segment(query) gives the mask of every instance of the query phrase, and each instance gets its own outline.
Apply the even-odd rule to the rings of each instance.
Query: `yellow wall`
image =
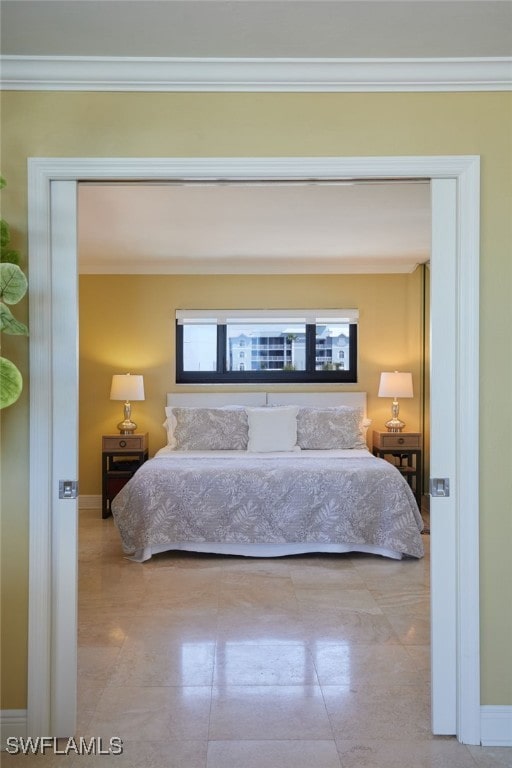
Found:
[[[351,156],[410,155],[480,155],[482,160],[481,271],[481,390],[480,401],[481,630],[482,704],[512,705],[512,622],[509,586],[512,582],[512,560],[509,555],[512,520],[510,501],[512,497],[511,412],[512,378],[510,344],[512,278],[511,238],[512,178],[512,94],[497,93],[345,94],[182,94],[9,92],[2,94],[2,172],[10,184],[2,193],[3,214],[16,234],[14,245],[26,251],[27,212],[26,161],[29,156],[234,156],[328,155]],[[3,413],[2,424],[2,569],[3,654],[2,707],[14,709],[26,707],[28,414],[26,398]],[[19,339],[14,353],[26,371],[27,344]]]
[[[80,276],[80,488],[82,494],[101,494],[100,435],[115,432],[122,415],[122,404],[108,400],[112,374],[127,371],[144,374],[146,401],[132,404],[132,414],[141,431],[149,431],[151,455],[165,443],[165,432],[162,426],[166,392],[176,390],[174,379],[175,361],[174,320],[176,308],[253,308],[258,306],[258,298],[264,297],[264,307],[356,307],[360,310],[359,332],[359,384],[342,386],[345,391],[363,390],[368,392],[368,414],[373,420],[372,428],[381,429],[390,415],[390,400],[377,398],[380,370],[412,370],[416,397],[412,400],[404,400],[401,405],[401,415],[410,431],[420,429],[421,333],[422,305],[422,272],[420,268],[410,275],[238,276],[233,275],[211,276]],[[261,385],[258,389],[269,390],[269,385]],[[321,385],[324,390],[337,388]]]

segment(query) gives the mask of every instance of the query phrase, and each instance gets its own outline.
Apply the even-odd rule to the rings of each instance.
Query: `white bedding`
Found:
[[[260,453],[247,451],[227,450],[211,451],[183,451],[175,450],[167,445],[162,448],[156,453],[154,458],[168,457],[171,456],[176,459],[203,458],[229,459],[236,458],[240,460],[263,459],[268,459],[268,458],[285,460],[291,458],[300,458],[315,459],[323,461],[327,458],[372,458],[372,454],[366,449],[352,449],[348,450],[340,449],[316,450],[282,451]]]

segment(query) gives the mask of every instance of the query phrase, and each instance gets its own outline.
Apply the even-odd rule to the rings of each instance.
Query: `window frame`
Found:
[[[217,322],[217,371],[183,371],[184,350],[183,327],[177,316],[175,325],[176,333],[176,384],[260,384],[307,383],[339,383],[352,384],[357,383],[358,338],[357,321],[348,320],[349,330],[349,370],[316,370],[316,323],[305,322],[306,341],[305,346],[306,370],[277,370],[243,371],[227,369],[227,323],[224,319]],[[344,317],[346,312],[340,309],[338,317]],[[267,317],[273,313],[269,309]],[[191,310],[190,315],[194,314]]]

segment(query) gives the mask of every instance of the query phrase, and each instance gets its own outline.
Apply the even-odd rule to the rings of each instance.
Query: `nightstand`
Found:
[[[111,435],[103,435],[102,440],[102,518],[107,518],[111,513],[111,501],[140,467],[148,458],[148,433],[125,435],[121,434]]]
[[[373,455],[385,459],[394,465],[406,479],[415,496],[419,509],[421,509],[422,483],[422,437],[421,433],[403,432],[373,431]]]

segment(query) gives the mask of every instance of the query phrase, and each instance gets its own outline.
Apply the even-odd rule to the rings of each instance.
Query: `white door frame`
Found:
[[[75,196],[77,183],[82,180],[255,179],[345,179],[385,178],[450,179],[456,182],[456,196],[450,224],[454,237],[451,298],[455,328],[454,390],[455,414],[455,477],[451,477],[454,505],[450,550],[453,561],[453,595],[449,595],[454,612],[447,611],[443,593],[437,591],[432,603],[432,622],[440,615],[447,624],[432,635],[437,644],[443,632],[455,657],[455,668],[448,671],[455,676],[452,720],[454,727],[437,724],[438,732],[455,732],[461,743],[480,744],[479,574],[479,435],[477,415],[479,411],[478,325],[479,297],[479,158],[474,156],[419,157],[373,157],[351,158],[332,157],[262,158],[31,158],[28,162],[29,180],[30,322],[30,503],[29,648],[27,732],[31,735],[64,735],[59,717],[66,694],[56,690],[55,652],[76,641],[65,621],[72,606],[60,601],[59,580],[65,577],[62,562],[69,562],[53,538],[61,523],[54,484],[67,470],[58,466],[60,458],[55,445],[59,436],[52,423],[61,402],[55,368],[47,362],[54,360],[58,340],[54,326],[61,274],[55,267],[55,244],[52,239],[52,224],[55,229],[56,182],[72,182]],[[76,678],[73,651],[67,650],[68,677]],[[70,246],[71,271],[77,276],[76,254]],[[66,691],[73,711],[74,684]],[[76,233],[76,206],[69,225]]]

